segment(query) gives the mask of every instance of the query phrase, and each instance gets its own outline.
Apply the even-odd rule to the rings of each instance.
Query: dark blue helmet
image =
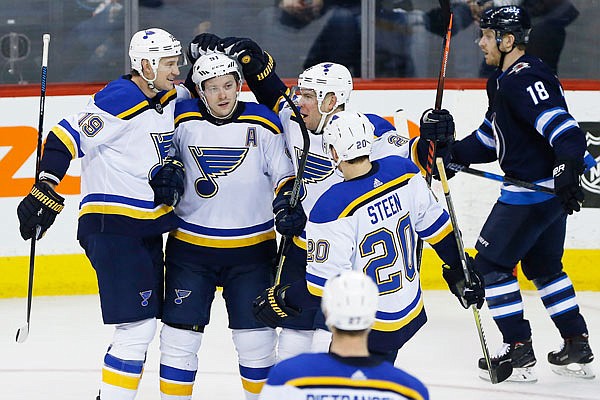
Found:
[[[511,33],[515,38],[515,45],[522,44],[527,44],[531,27],[531,23],[530,18],[526,11],[520,7],[516,6],[505,6],[487,9],[482,15],[480,19],[480,29],[490,29],[496,31],[496,40],[499,44],[504,34]]]

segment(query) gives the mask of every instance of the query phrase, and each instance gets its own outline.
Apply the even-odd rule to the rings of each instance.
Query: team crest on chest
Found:
[[[199,169],[199,178],[196,179],[195,184],[196,193],[203,198],[210,198],[216,195],[218,191],[217,178],[225,176],[236,170],[243,162],[248,152],[248,148],[228,148],[208,147],[190,146],[189,150]]]
[[[329,158],[324,156],[309,152],[307,157],[300,194],[300,200],[304,199],[306,195],[306,190],[305,186],[309,184],[325,180],[333,173],[334,169]],[[302,149],[294,146],[295,155],[298,165],[302,156]]]
[[[526,62],[520,62],[513,66],[509,74],[513,74],[514,73],[516,74],[525,69],[530,68],[530,64]]]

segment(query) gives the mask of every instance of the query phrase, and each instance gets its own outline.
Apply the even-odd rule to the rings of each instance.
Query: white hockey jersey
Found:
[[[453,231],[449,216],[437,201],[421,175],[418,167],[406,158],[392,156],[373,161],[373,169],[365,176],[333,185],[318,200],[311,212],[307,226],[307,286],[310,293],[320,297],[326,280],[346,269],[362,271],[373,279],[379,288],[380,296],[379,307],[370,340],[370,346],[386,351],[401,347],[425,321],[422,294],[416,260],[416,249],[417,235],[430,244],[436,244]],[[418,326],[402,329],[419,317]]]
[[[294,178],[295,172],[291,161],[285,150],[281,124],[276,114],[263,105],[239,102],[237,116],[225,124],[218,124],[207,118],[199,111],[206,109],[195,99],[178,103],[175,116],[176,127],[173,142],[174,151],[185,165],[185,190],[176,212],[181,221],[176,231],[172,233],[175,238],[217,254],[219,249],[249,248],[267,241],[275,241],[274,219],[272,204],[274,194],[288,181]]]
[[[300,199],[305,213],[309,215],[317,199],[331,186],[342,181],[341,175],[335,172],[332,164],[322,145],[322,136],[309,132],[310,138],[310,146],[304,173]],[[394,127],[382,118],[373,114],[366,115],[376,128],[375,133],[376,139],[373,144],[370,158],[374,160],[391,155],[396,155],[404,157],[410,157],[416,153],[416,144],[414,140],[407,144],[407,140],[396,134]],[[302,155],[303,139],[300,127],[294,114],[284,101],[279,104],[280,109],[279,114],[284,130],[287,149],[290,153],[296,170]],[[297,246],[306,249],[305,232],[300,238],[296,237],[292,240]]]
[[[131,80],[123,77],[110,83],[91,98],[83,110],[60,121],[51,131],[68,150],[72,159],[81,157],[81,195],[78,238],[92,232],[107,232],[141,236],[163,233],[175,227],[172,208],[164,205],[154,206],[154,193],[148,182],[153,173],[160,167],[169,150],[173,136],[175,104],[179,89],[182,96],[189,97],[187,89],[179,88],[159,93],[155,99],[148,99]],[[164,218],[170,213],[170,218]]]

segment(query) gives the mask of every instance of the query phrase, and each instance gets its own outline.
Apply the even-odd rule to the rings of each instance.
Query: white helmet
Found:
[[[329,62],[325,62],[310,67],[300,74],[298,81],[298,88],[303,89],[311,89],[315,91],[317,99],[318,109],[322,116],[318,127],[315,133],[319,133],[323,127],[326,117],[333,111],[323,114],[321,107],[323,101],[328,93],[333,92],[337,99],[336,107],[347,103],[353,88],[352,76],[349,70],[343,65]]]
[[[337,162],[334,163],[336,167],[343,161],[348,161],[363,156],[368,156],[370,153],[374,136],[374,126],[364,114],[353,111],[343,111],[333,115],[328,123],[325,127],[322,138],[324,150],[333,162],[330,146],[333,146],[339,158]]]
[[[374,322],[379,300],[379,292],[377,287],[371,278],[358,271],[348,270],[341,273],[341,274],[326,281],[324,288],[321,306],[326,318],[326,325],[331,328],[332,326],[342,330],[350,331],[365,330],[370,328]]]
[[[242,76],[241,69],[237,61],[222,53],[213,53],[200,56],[194,63],[192,77],[193,82],[202,89],[202,83],[210,79],[232,73],[236,73],[238,81],[242,82]]]
[[[217,117],[212,112],[205,97],[203,83],[210,79],[234,73],[239,84],[238,94],[236,97],[236,104],[237,106],[237,98],[241,90],[243,80],[240,66],[236,60],[222,53],[213,53],[200,56],[193,65],[192,70],[192,80],[197,87],[201,98],[209,112],[215,117],[223,119],[228,118],[231,114],[225,117]],[[235,110],[236,106],[235,105],[232,110],[232,114]]]
[[[171,34],[159,28],[149,28],[135,33],[130,41],[129,54],[132,69],[136,71],[148,82],[149,86],[153,89],[154,87],[153,83],[156,78],[158,66],[161,58],[177,56],[181,56],[182,52],[181,43]],[[154,73],[155,79],[149,80],[143,75],[142,64],[143,59],[148,60]],[[181,60],[185,63],[185,57]]]

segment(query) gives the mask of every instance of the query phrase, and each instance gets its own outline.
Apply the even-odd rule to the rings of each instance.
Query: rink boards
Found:
[[[18,233],[18,223],[15,210],[20,199],[27,194],[33,181],[39,98],[32,94],[12,98],[7,90],[0,90],[0,109],[4,110],[0,125],[0,210],[2,217],[0,236],[0,297],[21,297],[26,295],[27,289],[29,242],[24,242]],[[79,196],[79,162],[74,161],[58,191],[66,197],[65,208],[44,238],[38,243],[37,251],[34,295],[88,294],[97,292],[95,275],[75,239]],[[599,168],[586,175],[585,185],[591,206],[569,217],[564,264],[577,290],[600,290],[600,172]],[[378,81],[376,90],[354,90],[349,108],[392,118],[397,108],[403,108],[409,121],[411,135],[415,133],[422,111],[432,106],[436,90],[428,89],[398,90],[402,85],[397,83],[386,85]],[[499,193],[499,183],[481,178],[460,174],[450,181],[450,188],[466,248],[472,248],[483,223]],[[452,85],[444,92],[443,107],[451,110],[455,118],[458,139],[479,126],[488,102],[482,89],[453,89]],[[600,129],[594,131],[600,123],[597,107],[600,102],[600,90],[567,90],[566,95],[571,112],[578,121],[592,127],[589,140],[592,146],[600,147]],[[52,95],[51,87],[47,94],[44,128],[46,132],[64,116],[81,108],[88,100],[88,95]],[[425,248],[422,272],[423,289],[441,289],[446,288],[440,273],[440,261],[430,248]],[[496,173],[501,173],[495,164],[476,167]],[[444,197],[438,185],[434,182],[434,190],[442,202]],[[251,94],[243,92],[244,100],[252,99]],[[533,288],[527,283],[524,288]],[[598,153],[592,153],[599,159]]]

